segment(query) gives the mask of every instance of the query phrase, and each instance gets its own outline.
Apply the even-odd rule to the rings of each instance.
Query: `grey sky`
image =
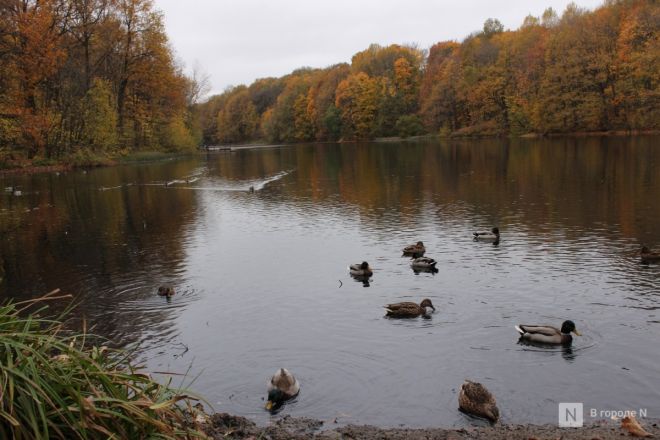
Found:
[[[508,30],[518,28],[527,14],[538,16],[548,7],[552,7],[560,14],[571,0],[223,0],[155,0],[156,7],[164,12],[167,31],[178,57],[190,68],[197,61],[209,75],[212,83],[212,94],[219,93],[229,85],[248,84],[258,78],[284,75],[299,67],[324,67],[341,62],[349,62],[352,55],[374,43],[381,45],[415,43],[425,49],[439,41],[460,40],[472,32],[481,29],[486,18],[498,18]],[[602,0],[576,0],[578,6],[592,9],[602,4]]]

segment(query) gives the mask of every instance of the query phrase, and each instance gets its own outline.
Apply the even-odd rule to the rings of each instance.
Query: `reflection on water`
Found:
[[[263,408],[267,380],[277,367],[288,367],[302,383],[301,395],[281,412],[347,423],[424,426],[461,425],[475,423],[457,411],[457,389],[466,377],[483,383],[497,396],[504,422],[555,422],[558,401],[581,402],[591,408],[648,408],[649,416],[660,417],[658,337],[660,333],[660,264],[641,265],[637,254],[642,243],[660,250],[660,183],[658,137],[635,138],[383,144],[306,145],[208,154],[189,159],[60,174],[4,177],[0,185],[0,296],[26,299],[57,288],[79,295],[78,319],[84,317],[118,346],[139,344],[139,356],[152,371],[189,371],[196,379],[192,388],[205,394],[216,410],[234,412],[266,424],[270,416]],[[520,322],[559,323],[571,318],[583,334],[570,348],[518,345],[514,326]],[[426,319],[385,319],[383,304],[429,297],[438,310]],[[412,270],[409,257],[401,257],[401,248],[421,240],[437,264],[435,272]],[[375,274],[368,280],[352,280],[346,265],[365,260],[371,263]],[[473,242],[472,232],[499,226],[502,236],[500,244]],[[155,294],[159,285],[172,285],[178,293],[169,301]]]

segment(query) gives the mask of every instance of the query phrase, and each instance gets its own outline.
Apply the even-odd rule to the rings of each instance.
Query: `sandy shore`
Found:
[[[386,429],[370,426],[356,426],[352,425],[341,427],[326,426],[322,421],[311,419],[286,416],[266,427],[259,427],[248,419],[223,413],[212,415],[205,427],[206,432],[212,439],[250,439],[279,440],[290,439],[295,440],[314,439],[325,440],[350,439],[381,440],[464,439],[507,439],[515,440],[519,439],[530,440],[560,439],[564,440],[575,439],[607,440],[629,438],[636,438],[621,429],[619,421],[605,421],[581,428],[561,428],[551,425],[500,425],[488,427],[472,427],[456,429],[435,428],[413,429],[394,428]],[[660,420],[644,419],[642,423],[643,427],[656,438],[660,437]]]

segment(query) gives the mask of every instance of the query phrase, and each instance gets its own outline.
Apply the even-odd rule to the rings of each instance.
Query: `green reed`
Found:
[[[64,316],[53,319],[40,317],[46,308],[27,313],[35,301],[0,304],[0,438],[31,439],[65,438],[70,439],[128,439],[159,438],[166,439],[204,437],[190,422],[191,398],[182,391],[159,383],[133,365],[124,351],[110,349],[98,344],[99,339],[91,337],[85,333],[72,334],[65,329],[61,320]],[[55,291],[38,301],[63,298]]]

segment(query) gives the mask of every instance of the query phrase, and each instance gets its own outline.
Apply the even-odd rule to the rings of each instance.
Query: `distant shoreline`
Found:
[[[60,172],[65,172],[80,168],[85,169],[131,163],[144,163],[172,159],[178,157],[211,152],[232,151],[247,149],[274,148],[285,146],[307,144],[329,144],[333,143],[346,144],[364,142],[384,143],[397,142],[406,142],[437,139],[447,140],[460,140],[505,138],[516,139],[543,139],[601,137],[631,137],[655,135],[660,135],[660,130],[634,130],[630,131],[616,130],[610,131],[559,133],[540,134],[536,133],[529,133],[517,136],[509,136],[488,134],[454,135],[444,136],[429,134],[404,138],[398,137],[388,137],[365,140],[341,140],[334,142],[317,142],[313,141],[279,144],[274,144],[263,142],[258,142],[239,144],[226,144],[209,147],[202,147],[195,153],[170,153],[154,151],[139,152],[128,156],[111,159],[105,159],[94,162],[80,164],[64,163],[57,163],[46,165],[30,165],[28,161],[14,167],[0,168],[0,178],[10,176]]]

